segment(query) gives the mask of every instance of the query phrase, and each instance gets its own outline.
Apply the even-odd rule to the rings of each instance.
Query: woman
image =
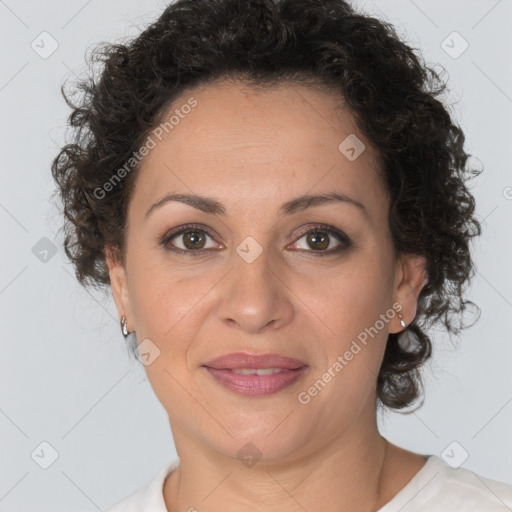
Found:
[[[481,233],[466,181],[477,172],[467,169],[463,135],[437,97],[445,87],[386,23],[360,14],[342,0],[180,0],[166,8],[158,20],[129,44],[105,45],[97,54],[104,66],[98,79],[80,84],[85,93],[69,118],[75,138],[56,158],[51,169],[62,196],[67,221],[65,247],[81,283],[111,287],[124,336],[131,339],[153,389],[168,414],[179,459],[164,467],[151,483],[112,507],[110,511],[348,510],[369,511],[507,510],[512,504],[512,487],[451,466],[438,456],[414,453],[389,443],[377,430],[376,408],[406,409],[421,397],[419,369],[432,353],[428,327],[439,322],[450,332],[459,332],[452,319],[468,307],[461,290],[474,273],[469,241]]]

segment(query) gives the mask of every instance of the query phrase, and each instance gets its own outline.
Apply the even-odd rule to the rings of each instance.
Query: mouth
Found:
[[[308,365],[301,361],[276,354],[257,355],[245,353],[232,353],[220,357],[208,362],[203,366],[218,384],[240,395],[253,396],[265,396],[273,394],[285,389],[298,381],[308,369]]]

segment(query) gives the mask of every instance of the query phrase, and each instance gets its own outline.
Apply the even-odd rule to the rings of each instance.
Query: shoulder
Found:
[[[422,469],[413,478],[406,487],[396,495],[394,499],[378,512],[394,512],[403,509],[409,512],[430,512],[440,510],[475,512],[484,510],[488,512],[503,512],[512,510],[512,486],[504,483],[485,478],[468,469],[451,467],[438,457],[431,455]]]
[[[442,500],[439,502],[446,506],[457,507],[467,507],[463,510],[482,510],[485,505],[485,510],[489,512],[509,510],[512,505],[512,486],[483,477],[470,470],[462,468],[453,468],[445,464],[442,459],[437,458],[437,466],[439,470],[438,476],[438,480],[434,479],[432,482],[435,493]]]
[[[104,512],[139,512],[142,510],[149,512],[167,512],[163,496],[163,488],[165,480],[170,473],[179,465],[179,460],[175,460],[162,468],[150,482],[120,501],[118,501]]]

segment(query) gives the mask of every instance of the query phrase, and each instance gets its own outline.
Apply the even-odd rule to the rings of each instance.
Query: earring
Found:
[[[421,345],[421,341],[415,332],[410,329],[407,329],[404,321],[402,315],[398,313],[401,325],[404,330],[397,334],[397,339],[398,343],[402,350],[406,352],[416,352]]]
[[[406,325],[400,312],[398,312],[398,316],[400,320],[400,323],[403,329],[407,328],[406,327]]]
[[[123,314],[121,321],[121,328],[123,336],[126,337],[131,333],[128,332],[127,325],[127,321],[125,316]]]

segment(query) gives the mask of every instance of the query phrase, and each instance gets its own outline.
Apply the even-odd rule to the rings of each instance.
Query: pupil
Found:
[[[312,233],[312,234],[308,235],[308,243],[312,241],[314,246],[313,249],[325,249],[327,248],[329,244],[328,237],[326,234]]]
[[[184,244],[189,248],[195,249],[199,246],[198,241],[204,240],[204,236],[201,234],[197,232],[190,232],[184,235]],[[189,246],[189,241],[193,242]]]

